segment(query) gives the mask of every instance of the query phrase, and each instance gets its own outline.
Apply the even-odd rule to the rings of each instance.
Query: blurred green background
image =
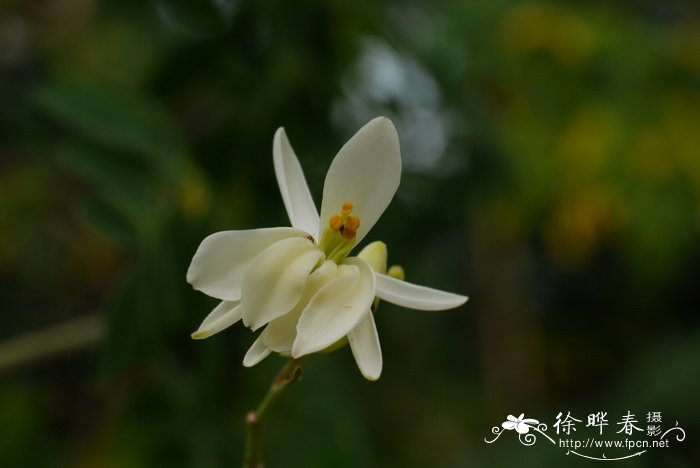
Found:
[[[685,467],[700,465],[700,331],[698,324],[700,257],[700,6],[695,0],[555,1],[197,1],[0,0],[0,465],[4,467],[212,467],[240,465],[244,413],[256,405],[283,360],[275,355],[250,370],[240,364],[254,336],[240,324],[200,343],[188,338],[217,301],[192,290],[185,280],[186,268],[200,241],[214,231],[288,225],[270,161],[272,137],[277,126],[285,126],[318,204],[325,172],[336,151],[360,126],[379,114],[392,118],[399,132],[404,163],[403,181],[391,206],[366,239],[387,241],[391,264],[401,264],[412,282],[469,295],[471,301],[457,310],[429,314],[382,304],[377,319],[384,357],[383,378],[374,383],[363,380],[348,349],[308,359],[303,379],[284,396],[265,429],[264,454],[269,467],[347,467],[592,466],[543,440],[524,448],[510,432],[491,445],[483,441],[510,413],[552,424],[560,410],[582,419],[596,411],[608,411],[611,437],[628,409],[642,420],[648,411],[662,411],[665,429],[678,421],[688,438],[619,465]],[[592,435],[579,425],[577,436]],[[608,457],[630,454],[605,450]]]

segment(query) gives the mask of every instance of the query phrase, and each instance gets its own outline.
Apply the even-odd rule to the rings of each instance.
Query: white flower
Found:
[[[355,359],[363,375],[370,380],[378,379],[382,368],[381,351],[371,306],[376,297],[406,307],[423,310],[443,310],[459,306],[466,301],[466,297],[416,285],[387,276],[378,265],[371,266],[364,258],[347,257],[353,247],[362,240],[387,207],[399,185],[401,166],[398,136],[390,120],[380,116],[362,127],[341,149],[331,164],[325,179],[320,218],[298,161],[282,127],[274,135],[273,158],[277,180],[292,227],[217,232],[204,239],[195,254],[187,273],[187,280],[194,288],[222,301],[204,320],[192,337],[196,339],[206,338],[241,320],[253,331],[266,326],[244,358],[244,365],[253,366],[273,351],[296,358],[325,349],[347,336]],[[368,252],[366,256],[374,264],[373,255]]]
[[[512,415],[507,415],[507,421],[502,423],[502,427],[507,430],[511,430],[515,429],[519,434],[528,434],[530,427],[536,427],[539,421],[534,419],[524,419],[524,413],[522,413],[516,418]]]

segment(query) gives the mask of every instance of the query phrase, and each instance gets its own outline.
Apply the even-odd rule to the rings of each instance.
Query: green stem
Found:
[[[301,377],[302,369],[300,363],[302,359],[290,359],[282,368],[273,381],[267,393],[256,410],[248,412],[245,419],[246,427],[246,438],[243,464],[243,468],[263,468],[262,458],[261,429],[261,425],[267,413],[284,391]]]

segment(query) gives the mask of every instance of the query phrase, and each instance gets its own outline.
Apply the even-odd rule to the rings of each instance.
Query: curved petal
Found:
[[[264,339],[267,346],[274,351],[280,353],[290,353],[297,333],[296,331],[297,323],[302,313],[308,302],[322,286],[337,276],[338,272],[338,267],[336,263],[331,261],[326,260],[323,264],[310,274],[304,287],[304,291],[302,297],[291,311],[284,315],[275,319],[269,323],[264,332]]]
[[[322,232],[332,216],[340,212],[342,205],[347,202],[353,205],[353,216],[359,217],[360,225],[356,234],[358,244],[375,223],[391,201],[398,187],[401,173],[401,161],[398,136],[392,122],[383,116],[372,120],[358,131],[341,149],[331,164],[325,179],[320,221]]]
[[[219,305],[212,310],[203,321],[198,329],[190,336],[194,339],[205,339],[215,334],[232,325],[241,319],[239,301],[222,301]]]
[[[241,312],[244,324],[254,330],[258,329],[272,320],[287,313],[296,305],[300,298],[308,275],[323,255],[307,238],[290,238],[281,240],[269,247],[259,255],[243,280],[241,300]]]
[[[376,294],[380,299],[405,307],[420,310],[444,310],[457,307],[465,303],[468,299],[467,297],[410,283],[380,274],[376,274]]]
[[[297,335],[292,348],[292,356],[295,358],[327,348],[346,335],[355,327],[368,311],[374,298],[374,276],[371,269],[367,263],[360,259],[352,257],[345,260],[345,264],[339,266],[338,277],[325,284],[311,300],[308,305],[302,313],[297,326]]]
[[[507,421],[502,423],[502,427],[507,430],[512,430],[516,427],[517,423],[512,421]]]
[[[374,381],[380,377],[383,363],[379,339],[372,312],[368,312],[353,330],[348,334],[348,338],[351,349],[356,362],[362,374],[366,379]]]
[[[296,307],[289,312],[271,321],[265,329],[263,338],[266,345],[272,350],[279,353],[290,353],[296,334],[296,326],[302,311],[304,307]]]
[[[271,350],[265,345],[262,333],[256,340],[250,348],[244,357],[243,364],[246,367],[251,367],[255,365],[261,361],[270,354]]]
[[[187,272],[187,280],[195,289],[213,297],[228,301],[239,300],[241,295],[241,286],[244,277],[254,262],[255,258],[264,250],[273,244],[285,238],[303,238],[307,236],[306,232],[292,228],[283,227],[279,228],[268,228],[238,231],[224,231],[215,233],[207,237],[202,241],[193,258]]]
[[[517,423],[515,427],[516,432],[517,432],[520,434],[527,434],[529,431],[529,426],[521,423]]]
[[[317,235],[319,228],[319,215],[312,198],[300,164],[289,142],[284,129],[280,127],[275,134],[273,142],[273,161],[276,176],[285,207],[292,226],[305,231],[313,235]]]

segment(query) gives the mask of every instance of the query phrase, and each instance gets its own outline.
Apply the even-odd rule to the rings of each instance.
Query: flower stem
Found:
[[[243,468],[263,468],[262,457],[261,425],[267,413],[285,390],[294,383],[300,379],[302,372],[301,359],[289,359],[279,372],[273,381],[267,393],[256,410],[248,412],[245,419],[246,427],[246,438],[243,464]]]

